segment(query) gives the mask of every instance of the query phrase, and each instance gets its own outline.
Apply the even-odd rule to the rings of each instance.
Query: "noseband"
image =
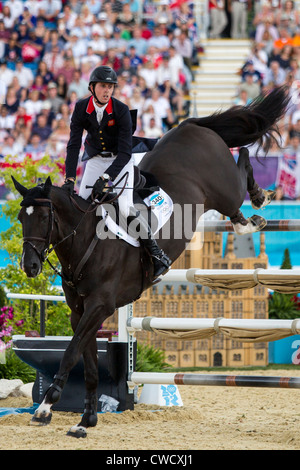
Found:
[[[45,237],[26,237],[28,236],[23,237],[23,247],[25,243],[30,245],[34,250],[40,259],[42,263],[46,260],[46,257],[49,250],[52,231],[53,230],[54,214],[52,202],[50,199],[37,198],[33,200],[35,204],[26,204],[27,208],[31,205],[41,206],[49,208],[49,219],[47,232]],[[41,251],[37,248],[34,242],[39,242],[44,243],[44,247]]]

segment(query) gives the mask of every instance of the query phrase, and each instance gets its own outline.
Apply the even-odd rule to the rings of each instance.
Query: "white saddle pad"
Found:
[[[156,191],[146,198],[144,200],[145,204],[150,207],[153,214],[156,218],[158,223],[155,230],[153,231],[154,235],[165,225],[170,218],[173,211],[173,202],[167,193],[160,188],[158,191]],[[120,226],[115,222],[105,209],[105,207],[101,206],[102,212],[102,216],[105,222],[105,225],[109,231],[117,237],[136,247],[140,246],[139,240],[131,236]],[[97,233],[98,237],[102,238],[101,234]],[[103,226],[103,222],[101,225]]]

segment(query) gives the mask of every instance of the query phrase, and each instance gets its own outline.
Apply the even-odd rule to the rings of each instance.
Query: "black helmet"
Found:
[[[102,83],[110,83],[117,84],[117,75],[116,73],[111,67],[107,66],[100,66],[95,68],[92,72],[90,76],[89,86],[93,83],[101,82]]]

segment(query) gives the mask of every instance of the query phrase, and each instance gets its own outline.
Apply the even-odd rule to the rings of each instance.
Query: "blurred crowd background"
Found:
[[[205,21],[196,19],[196,2],[185,0],[140,1],[136,0],[84,0],[8,0],[0,2],[0,167],[4,156],[17,155],[20,163],[27,154],[35,161],[47,153],[53,158],[64,157],[69,136],[69,124],[76,100],[89,96],[88,84],[91,71],[98,65],[110,65],[118,73],[118,84],[113,95],[128,104],[129,108],[138,110],[137,135],[154,138],[158,138],[188,115],[192,108],[190,93],[194,78],[195,68],[199,64],[203,50],[202,38],[247,38],[251,40],[251,51],[240,71],[240,83],[233,98],[233,104],[245,105],[261,93],[286,82],[292,96],[292,106],[280,124],[290,166],[300,150],[300,110],[299,95],[300,73],[300,17],[297,5],[291,0],[242,1],[238,0],[208,0],[205,4]],[[0,185],[0,198],[6,198],[5,188]],[[83,168],[79,166],[79,179]]]

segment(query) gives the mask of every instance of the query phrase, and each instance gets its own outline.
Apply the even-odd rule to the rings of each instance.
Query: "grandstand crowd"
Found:
[[[20,162],[28,154],[34,161],[47,153],[53,158],[64,157],[69,136],[69,124],[76,100],[89,96],[88,84],[91,71],[98,65],[110,65],[118,75],[118,84],[113,95],[128,104],[129,108],[138,110],[137,135],[154,138],[158,138],[189,114],[189,94],[194,76],[193,68],[198,62],[201,48],[200,31],[196,19],[194,2],[187,0],[126,0],[90,0],[86,1],[70,0],[9,0],[0,2],[0,159],[8,155],[18,155]],[[298,98],[300,83],[300,15],[292,0],[265,0],[261,1],[239,0],[209,0],[207,5],[209,21],[208,37],[250,38],[252,42],[251,53],[240,71],[241,81],[232,104],[247,104],[261,92],[287,82],[293,95],[292,106],[282,123],[282,130],[286,145],[300,151],[300,103]]]

